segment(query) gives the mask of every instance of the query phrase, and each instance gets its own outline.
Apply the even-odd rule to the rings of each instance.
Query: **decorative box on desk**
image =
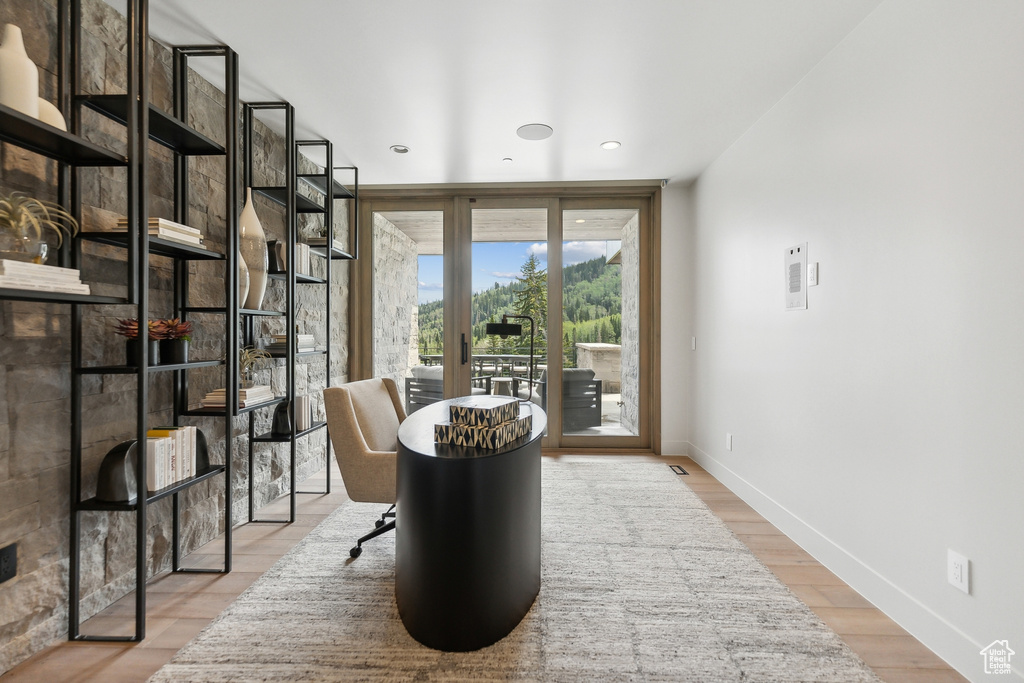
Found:
[[[435,423],[434,428],[434,442],[470,447],[489,449],[499,449],[529,434],[532,428],[532,414],[520,415],[518,399],[487,396],[475,396],[453,403],[449,407],[450,422]]]

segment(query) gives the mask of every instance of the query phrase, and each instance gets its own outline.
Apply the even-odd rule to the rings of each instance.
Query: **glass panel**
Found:
[[[542,382],[546,372],[547,336],[547,210],[543,208],[493,209],[472,209],[472,338],[473,394],[517,395],[543,405]],[[504,322],[519,327],[519,331],[508,330],[506,335],[487,334],[487,324]]]
[[[588,210],[564,210],[562,251],[563,317],[562,434],[567,435],[610,436],[635,436],[639,434],[639,215],[636,209]]]
[[[374,377],[392,377],[396,382],[408,413],[443,398],[443,211],[386,211],[373,213],[374,333]]]

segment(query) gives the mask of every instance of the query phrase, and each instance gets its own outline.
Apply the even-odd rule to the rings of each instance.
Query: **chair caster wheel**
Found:
[[[384,520],[376,520],[375,523],[375,528],[379,528],[385,524]]]
[[[359,545],[350,549],[350,557],[354,559],[361,555],[362,549]]]

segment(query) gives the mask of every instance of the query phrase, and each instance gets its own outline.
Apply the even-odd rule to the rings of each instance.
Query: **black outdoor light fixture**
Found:
[[[522,325],[517,323],[509,323],[508,319],[520,319],[529,320],[530,324],[530,358],[528,382],[528,387],[532,393],[532,381],[534,377],[534,348],[535,326],[533,318],[527,315],[507,314],[503,314],[501,323],[496,323],[488,322],[485,329],[485,333],[489,335],[497,335],[504,340],[509,336],[518,336],[522,334]]]

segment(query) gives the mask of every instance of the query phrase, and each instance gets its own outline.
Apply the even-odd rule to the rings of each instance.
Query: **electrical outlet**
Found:
[[[726,448],[729,452],[733,450],[733,437],[731,433],[726,433]]]
[[[966,557],[950,549],[948,551],[948,559],[947,576],[949,583],[965,593],[970,594],[970,562]]]
[[[0,550],[0,582],[6,581],[14,577],[17,572],[17,544],[12,544]]]

